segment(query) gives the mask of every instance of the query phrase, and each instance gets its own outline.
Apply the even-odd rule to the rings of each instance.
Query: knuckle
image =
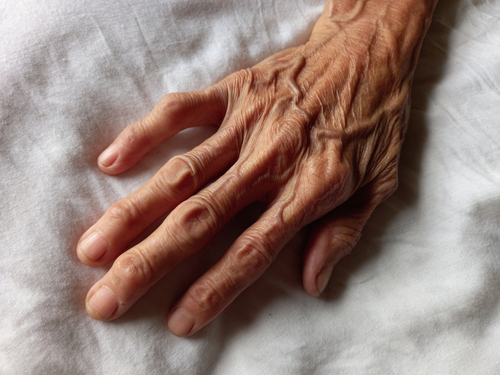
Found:
[[[140,219],[141,215],[141,211],[137,204],[130,198],[125,198],[120,201],[112,205],[108,210],[106,214],[109,223],[113,226],[130,226],[135,224]]]
[[[126,132],[124,132],[125,144],[129,147],[141,147],[151,145],[153,142],[150,130],[154,122],[149,114],[147,116],[140,120],[130,125],[126,128]]]
[[[201,198],[191,198],[190,200],[186,201],[179,205],[173,217],[173,231],[179,239],[181,239],[183,243],[193,246],[197,244],[201,241],[207,240],[214,235],[218,228],[218,218],[209,202]]]
[[[188,93],[171,93],[166,95],[159,101],[155,107],[155,111],[159,114],[165,116],[172,116],[181,115],[186,107],[187,97],[188,99]]]
[[[237,96],[242,93],[243,88],[247,87],[249,88],[254,85],[255,81],[254,76],[254,72],[252,68],[248,68],[233,73],[221,81],[220,83],[224,89],[229,95],[233,95]]]
[[[154,276],[154,270],[152,265],[146,256],[145,256],[138,250],[130,250],[122,255],[114,262],[112,275],[114,284],[123,290],[132,290],[145,287],[151,284]]]
[[[361,229],[356,226],[343,226],[342,228],[342,232],[339,232],[336,238],[336,240],[337,240],[344,243],[351,248],[353,248],[357,243],[361,237]]]
[[[270,250],[265,241],[258,241],[254,239],[248,239],[243,242],[239,249],[234,252],[232,263],[235,267],[234,273],[242,275],[244,277],[248,277],[248,275],[254,275],[264,271],[271,263],[274,258],[273,252]]]
[[[328,198],[332,198],[340,200],[346,199],[352,192],[354,184],[354,180],[352,170],[341,163],[337,163],[334,161],[321,161],[311,167],[311,171],[307,176],[309,182],[307,190],[308,190],[308,198],[314,202],[321,201]]]
[[[295,154],[303,152],[307,145],[308,141],[307,131],[309,120],[302,115],[296,108],[289,109],[290,107],[289,103],[281,104],[286,108],[283,112],[287,111],[287,115],[286,120],[273,122],[269,127],[269,135],[271,144],[280,151],[285,151],[290,154]]]
[[[306,146],[306,137],[302,134],[302,130],[296,129],[293,125],[287,124],[272,124],[267,131],[266,138],[266,147],[265,152],[261,153],[254,161],[251,169],[253,173],[260,174],[259,178],[264,180],[283,181],[289,178],[291,174],[297,171],[298,166],[305,160],[307,147]]]
[[[287,123],[281,124],[276,123],[272,130],[274,134],[272,134],[273,140],[272,140],[275,146],[279,152],[285,152],[294,154],[298,152],[302,151],[304,136],[300,130],[300,126],[295,126],[291,123]]]
[[[206,279],[204,282],[194,285],[190,291],[191,300],[194,305],[198,315],[202,317],[210,315],[211,311],[220,307],[225,304],[225,299],[223,291],[213,282]]]
[[[326,263],[329,264],[333,264],[337,262],[340,258],[348,254],[354,247],[358,242],[361,237],[361,232],[358,228],[346,226],[342,226],[339,230],[332,233],[331,244],[332,242],[332,252],[331,250]]]
[[[197,190],[201,178],[200,174],[201,168],[198,167],[198,164],[194,157],[184,154],[186,155],[179,155],[174,157],[168,162],[167,166],[168,182],[169,186],[175,193],[180,194]]]
[[[248,82],[253,82],[254,77],[254,73],[252,69],[251,68],[247,68],[238,71],[232,74],[228,77],[238,83],[244,84]]]

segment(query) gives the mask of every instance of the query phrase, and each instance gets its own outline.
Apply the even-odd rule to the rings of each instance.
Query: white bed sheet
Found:
[[[199,255],[181,265],[157,285],[122,318],[108,323],[94,321],[84,312],[83,301],[88,288],[107,270],[83,266],[75,256],[75,244],[82,233],[113,203],[142,185],[173,155],[184,152],[208,137],[214,129],[187,130],[147,156],[136,168],[117,178],[104,175],[95,166],[96,157],[123,127],[146,114],[165,93],[203,88],[284,48],[305,42],[323,8],[323,0],[240,1],[204,0],[114,0],[109,1],[9,0],[0,3],[0,374],[500,374],[500,228],[500,2],[493,0],[441,0],[422,49],[414,85],[411,119],[400,165],[400,187],[396,193],[376,210],[354,252],[338,265],[322,298],[310,298],[301,287],[301,255],[306,233],[301,233],[283,251],[264,276],[240,296],[221,316],[191,338],[177,338],[168,332],[164,319],[170,305],[202,271],[208,267],[255,216],[252,208],[239,216]]]

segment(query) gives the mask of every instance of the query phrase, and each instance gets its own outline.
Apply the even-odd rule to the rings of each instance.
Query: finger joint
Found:
[[[112,205],[108,210],[106,214],[107,218],[107,221],[111,226],[119,228],[124,227],[122,226],[128,227],[132,226],[137,223],[140,219],[142,215],[142,211],[138,204],[131,198],[127,197]]]
[[[200,172],[201,170],[194,158],[187,155],[180,155],[172,158],[169,162],[167,167],[168,183],[169,186],[176,195],[183,195],[187,193],[190,194],[197,191],[200,179]]]
[[[207,241],[215,234],[219,227],[220,220],[215,212],[213,205],[207,200],[199,196],[196,196],[178,206],[173,217],[173,223],[174,227],[172,231],[185,244],[198,247],[200,243]]]
[[[265,270],[270,265],[274,258],[274,251],[266,244],[265,239],[260,241],[254,239],[244,240],[238,250],[234,252],[233,263],[236,269],[235,270],[236,274],[241,274],[246,278],[259,274]]]
[[[132,249],[121,255],[115,262],[113,266],[113,272],[112,272],[114,284],[123,290],[129,291],[147,287],[152,283],[155,272],[152,264],[147,256],[137,249]]]
[[[193,286],[189,292],[191,303],[194,304],[194,309],[199,317],[203,320],[206,320],[212,314],[214,310],[218,310],[224,307],[226,299],[225,294],[220,288],[218,284],[219,282],[212,281],[207,278],[200,283]]]
[[[189,97],[187,93],[171,93],[166,95],[159,101],[155,107],[155,111],[157,115],[163,118],[167,117],[172,117],[174,118],[182,115],[186,108],[186,102]]]

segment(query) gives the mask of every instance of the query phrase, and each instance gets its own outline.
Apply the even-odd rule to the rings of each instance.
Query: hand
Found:
[[[408,116],[411,80],[423,34],[429,21],[430,11],[425,6],[391,5],[392,1],[381,0],[368,2],[334,1],[329,2],[308,43],[276,54],[252,68],[235,73],[206,90],[166,95],[145,118],[127,127],[99,158],[99,167],[107,174],[118,174],[132,167],[149,151],[185,128],[208,125],[219,125],[217,133],[190,152],[173,158],[143,187],[115,204],[81,237],[77,252],[81,261],[96,267],[114,261],[110,270],[88,293],[86,307],[93,319],[108,320],[121,316],[154,284],[181,261],[197,252],[240,210],[254,201],[266,202],[267,208],[260,218],[233,243],[218,262],[195,282],[173,308],[168,325],[174,334],[183,336],[196,332],[216,316],[240,293],[263,273],[284,245],[304,226],[313,223],[314,228],[306,251],[303,278],[305,290],[315,297],[324,290],[336,262],[351,250],[358,240],[362,229],[374,208],[394,191],[397,185],[397,164]],[[126,251],[127,246],[151,224],[170,211],[169,215],[158,229],[142,242]]]

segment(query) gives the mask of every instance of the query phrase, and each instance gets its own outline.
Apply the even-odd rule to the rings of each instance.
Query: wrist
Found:
[[[331,40],[336,39],[336,47],[339,47],[338,40],[340,35],[344,40],[344,48],[353,53],[361,55],[366,52],[389,56],[392,62],[398,63],[405,73],[413,71],[420,48],[438,0],[328,0],[323,13],[314,28],[308,44],[313,50],[318,46],[328,46]]]
[[[320,18],[313,29],[312,36],[334,34],[355,23],[364,23],[364,27],[381,27],[395,34],[399,34],[411,32],[418,34],[425,32],[431,20],[436,5],[438,0],[328,0],[324,10]]]

